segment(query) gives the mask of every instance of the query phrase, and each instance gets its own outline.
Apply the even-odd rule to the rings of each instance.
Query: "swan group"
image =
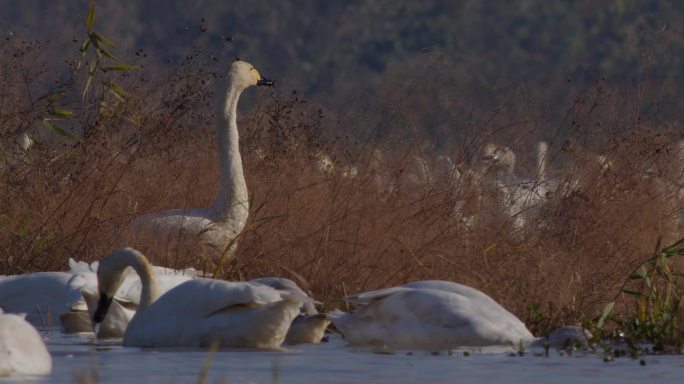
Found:
[[[350,345],[403,349],[439,350],[461,347],[541,345],[542,339],[534,337],[523,322],[483,292],[455,282],[435,280],[418,281],[393,287],[355,294],[344,298],[355,308],[350,312],[335,311],[327,316],[317,312],[317,303],[292,281],[284,278],[263,278],[242,282],[231,282],[192,275],[160,295],[159,273],[142,253],[129,247],[110,252],[96,265],[89,267],[96,270],[97,293],[82,291],[90,311],[89,316],[94,323],[102,323],[118,311],[117,330],[123,331],[123,346],[128,347],[207,347],[215,345],[225,348],[279,349],[283,344],[318,343],[331,320]],[[7,346],[13,340],[4,336],[10,322],[28,325],[27,340],[37,339],[30,352],[36,356],[47,356],[47,365],[31,374],[50,373],[49,354],[41,352],[45,347],[35,329],[19,315],[0,315],[0,358],[5,358],[3,351],[18,347]],[[546,342],[559,347],[568,340],[586,341],[588,337],[580,327],[565,327],[551,334]],[[119,289],[135,274],[138,288],[127,288],[119,294]],[[9,374],[8,364],[0,360],[0,374]],[[18,372],[23,368],[11,368]]]
[[[145,255],[134,248],[126,247],[111,252],[94,264],[70,262],[70,272],[47,272],[0,278],[0,376],[14,374],[48,374],[51,369],[51,358],[35,327],[52,325],[58,317],[67,333],[96,331],[97,339],[121,338],[124,347],[205,347],[278,349],[284,344],[319,343],[331,322],[350,344],[428,350],[459,347],[531,344],[539,341],[518,318],[482,291],[450,281],[426,280],[355,294],[344,299],[355,308],[350,312],[319,313],[316,302],[292,281],[284,278],[261,278],[243,282],[231,282],[203,277],[191,269],[181,272],[153,266]],[[192,250],[215,261],[232,252],[248,218],[249,203],[239,147],[237,123],[237,106],[240,95],[250,86],[274,85],[247,62],[236,61],[230,66],[224,114],[228,124],[216,130],[220,169],[219,187],[215,200],[209,207],[186,210],[180,209],[147,214],[135,218],[128,229],[134,244],[146,244],[154,256],[160,257],[169,247],[183,243]],[[523,192],[507,186],[514,181],[515,155],[510,148],[490,144],[485,146],[482,158],[496,173],[496,184],[505,189],[512,199]],[[460,181],[462,172],[448,156],[441,156],[431,165],[424,159],[414,159],[407,177],[412,183],[429,183],[442,176]],[[538,180],[546,180],[547,144],[538,145]],[[325,153],[318,155],[322,172],[330,172],[334,163]],[[577,328],[555,333],[554,340],[577,334]],[[525,207],[512,205],[512,215],[519,215]],[[534,193],[542,195],[544,185],[538,183]]]
[[[192,209],[178,209],[146,214],[134,218],[129,227],[124,230],[121,241],[128,244],[141,245],[152,256],[161,257],[170,249],[183,249],[188,248],[214,262],[219,260],[225,255],[230,256],[235,249],[237,237],[245,227],[249,211],[249,198],[243,171],[242,159],[239,148],[239,136],[237,124],[237,107],[240,96],[245,89],[252,86],[273,86],[273,81],[263,78],[254,66],[244,61],[237,60],[230,67],[227,77],[229,83],[224,110],[224,116],[228,124],[216,127],[217,146],[220,169],[219,187],[215,200],[209,207]]]

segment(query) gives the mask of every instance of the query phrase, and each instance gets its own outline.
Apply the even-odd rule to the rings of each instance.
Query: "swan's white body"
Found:
[[[270,277],[268,278],[259,278],[249,281],[256,283],[263,284],[279,291],[294,295],[297,299],[301,301],[300,313],[293,321],[288,332],[285,340],[285,344],[291,344],[320,343],[330,322],[327,316],[318,312],[316,305],[322,304],[313,299],[294,282],[290,279]]]
[[[38,327],[46,327],[57,326],[60,322],[66,333],[92,332],[93,328],[87,314],[89,309],[82,295],[84,291],[97,292],[97,262],[90,264],[69,260],[70,272],[42,272],[8,276],[0,276],[0,306],[6,313],[24,313],[27,321]],[[113,308],[112,313],[102,325],[97,337],[108,338],[122,337],[127,324],[138,305],[142,286],[139,277],[131,270],[127,270],[121,289],[115,298],[117,303]],[[159,292],[163,293],[181,283],[196,277],[198,273],[195,269],[177,270],[156,266],[152,268],[158,282]]]
[[[217,126],[216,132],[220,170],[219,188],[216,199],[209,208],[177,209],[138,216],[133,220],[126,236],[132,237],[135,244],[147,250],[156,256],[162,256],[170,249],[189,249],[215,260],[219,260],[224,253],[230,256],[236,247],[235,240],[244,228],[248,217],[249,208],[248,193],[243,171],[242,160],[239,148],[239,137],[237,125],[237,106],[240,95],[247,87],[255,85],[272,85],[271,81],[263,79],[256,69],[251,64],[241,61],[235,61],[228,72],[229,87],[227,92],[224,113],[229,125],[223,127]]]
[[[23,132],[20,136],[18,140],[18,145],[20,149],[23,153],[27,153],[32,146],[33,146],[34,142],[33,138],[27,133]]]
[[[101,321],[105,316],[109,302],[123,280],[126,267],[131,266],[139,274],[142,284],[140,304],[124,335],[124,346],[135,347],[208,347],[216,340],[221,347],[278,348],[284,340],[292,320],[298,315],[301,302],[292,295],[283,293],[261,284],[251,283],[235,283],[203,278],[190,280],[175,287],[157,299],[157,286],[149,262],[141,253],[131,248],[125,248],[107,255],[101,262],[98,271],[100,302],[94,316],[95,321]]]
[[[70,309],[72,304],[76,302],[80,296],[80,287],[70,287],[69,283],[74,275],[69,272],[41,272],[21,275],[5,276],[0,276],[0,305],[6,313],[25,313],[27,321],[36,326],[50,326],[57,325],[59,316]]]
[[[546,202],[548,196],[556,190],[558,183],[550,180],[547,174],[548,150],[548,144],[542,141],[537,144],[537,171],[535,177],[527,179],[520,177],[515,174],[516,155],[510,148],[489,143],[484,147],[482,158],[488,171],[493,171],[493,184],[501,194],[502,201],[501,206],[511,220],[514,230],[522,230],[528,222],[535,218],[539,210]]]
[[[333,324],[341,331],[349,343],[356,345],[369,345],[393,348],[414,348],[421,349],[448,348],[468,346],[483,346],[528,343],[535,339],[522,322],[487,295],[471,287],[447,281],[420,281],[400,286],[363,293],[345,298],[356,307],[353,313],[337,312],[331,315]]]
[[[61,315],[60,319],[66,333],[94,332],[91,320],[97,306],[98,299],[97,290],[97,276],[98,262],[93,263],[89,266],[83,262],[76,263],[73,259],[70,259],[71,270],[79,272],[69,282],[72,291],[77,288],[79,293],[78,301],[71,303],[71,310]],[[101,339],[122,338],[127,327],[138,307],[142,289],[142,283],[136,272],[129,268],[126,271],[124,279],[113,300],[106,318],[97,329],[97,337]],[[159,295],[163,294],[179,284],[197,277],[200,273],[193,268],[178,270],[156,266],[152,266],[152,272],[155,277]],[[85,279],[85,282],[80,282],[80,279]]]
[[[42,339],[34,327],[26,321],[21,315],[9,314],[5,314],[0,309],[0,377],[6,376],[27,375],[45,375],[50,373],[52,368],[52,362],[51,357]]]

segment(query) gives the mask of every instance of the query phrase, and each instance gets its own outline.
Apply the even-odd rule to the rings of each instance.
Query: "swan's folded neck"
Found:
[[[152,269],[150,264],[148,262],[139,264],[133,266],[140,278],[142,288],[138,311],[144,310],[155,301],[158,297],[156,283],[154,279]]]
[[[220,169],[219,189],[216,199],[209,211],[211,218],[218,221],[222,221],[230,219],[245,222],[248,215],[249,208],[248,195],[239,148],[239,135],[237,127],[237,102],[243,90],[231,83],[226,96],[226,103],[224,112],[228,125],[224,126],[218,125],[216,131]]]

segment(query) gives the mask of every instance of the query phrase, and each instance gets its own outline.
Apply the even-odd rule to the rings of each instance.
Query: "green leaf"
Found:
[[[624,289],[622,291],[623,293],[637,297],[641,297],[642,295],[642,293],[640,292]]]
[[[633,280],[642,279],[646,279],[647,277],[647,273],[643,265],[642,265],[632,274],[628,277],[629,279]]]
[[[90,45],[92,40],[88,39],[83,44],[81,48],[82,56],[85,56]]]
[[[108,58],[117,62],[121,63],[121,60],[119,59],[115,56],[107,51],[103,49],[101,49],[97,51],[99,52],[104,56]]]
[[[69,117],[73,115],[73,112],[71,111],[59,109],[53,109],[48,111],[49,114],[54,116],[63,117]]]
[[[92,28],[92,27],[94,23],[94,14],[95,2],[91,0],[89,7],[89,11],[86,19],[85,24],[88,29]]]
[[[613,302],[608,303],[604,308],[602,312],[602,314],[597,323],[597,328],[601,329],[603,326],[605,321],[609,315],[612,311],[615,304],[614,300]]]
[[[89,75],[92,76],[94,75],[98,65],[98,60],[94,60],[89,63]]]
[[[117,64],[119,65],[115,65],[101,68],[104,71],[120,71],[135,70],[142,69],[142,67],[140,66],[124,64]]]
[[[59,127],[51,122],[47,119],[43,119],[43,124],[48,128],[52,130],[71,141],[76,141],[79,139],[78,138],[69,133],[65,130],[63,128]]]
[[[84,99],[91,85],[93,77],[90,73],[87,78],[86,85],[85,83],[83,94],[82,96]]]
[[[128,96],[129,94],[126,90],[117,84],[113,82],[109,82],[107,85],[108,89],[116,94],[120,96]]]
[[[97,33],[98,32],[93,32],[90,34],[91,38],[108,46],[112,47],[116,47],[116,46],[113,42]]]

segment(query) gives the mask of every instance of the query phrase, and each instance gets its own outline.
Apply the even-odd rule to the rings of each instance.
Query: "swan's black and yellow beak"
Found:
[[[258,81],[257,79],[257,86],[274,86],[274,81],[261,77]]]
[[[112,298],[109,297],[105,294],[101,292],[97,307],[94,313],[93,318],[93,322],[97,323],[101,323],[104,319],[112,302]]]

